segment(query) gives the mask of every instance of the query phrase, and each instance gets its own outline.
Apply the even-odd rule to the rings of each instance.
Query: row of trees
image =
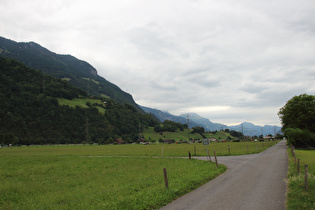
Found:
[[[154,126],[154,131],[157,132],[166,132],[164,131],[174,132],[178,129],[182,131],[185,129],[187,129],[187,124],[183,124],[174,122],[169,120],[165,120],[162,124],[158,124]]]
[[[302,94],[298,96],[295,96],[286,103],[284,107],[279,110],[278,114],[283,126],[282,129],[289,143],[291,143],[297,147],[315,147],[315,96],[313,95]]]

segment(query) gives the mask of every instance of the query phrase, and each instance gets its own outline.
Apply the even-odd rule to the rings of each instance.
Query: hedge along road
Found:
[[[288,162],[286,141],[282,141],[270,148],[269,148],[261,153],[253,155],[217,157],[219,164],[225,164],[228,168],[227,172],[192,192],[183,196],[162,208],[162,210],[175,209],[194,209],[198,210],[209,209],[234,209],[241,210],[245,209],[251,210],[253,209],[258,210],[262,209],[275,210],[285,209],[286,195],[286,185],[285,180],[288,170]]]

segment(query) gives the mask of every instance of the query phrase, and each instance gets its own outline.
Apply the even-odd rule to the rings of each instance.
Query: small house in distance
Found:
[[[119,144],[123,144],[123,140],[119,138],[118,137],[115,141],[114,139],[114,143]]]
[[[210,138],[209,141],[211,143],[218,143],[218,140],[215,138]]]

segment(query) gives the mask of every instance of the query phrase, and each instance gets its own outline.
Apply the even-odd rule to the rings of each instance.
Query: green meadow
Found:
[[[26,146],[0,149],[0,177],[2,181],[0,188],[0,208],[5,209],[157,209],[177,198],[197,188],[225,171],[226,167],[221,164],[218,169],[214,162],[204,161],[178,157],[188,157],[188,151],[200,156],[206,154],[205,146],[201,144],[154,144],[152,145],[78,145]],[[259,152],[274,144],[269,142],[261,143],[256,142],[242,143],[214,143],[207,146],[208,151],[216,150],[218,155],[228,155],[227,147],[230,146],[230,155],[245,154]],[[169,187],[165,188],[163,169],[167,169]]]
[[[174,132],[165,132],[159,133],[161,132],[155,132],[153,127],[151,127],[144,129],[144,131],[140,134],[147,140],[153,140],[157,141],[160,139],[174,139],[175,141],[184,140],[182,141],[187,141],[189,138],[194,139],[203,139],[203,137],[198,133],[191,134],[193,133],[191,133],[187,134],[187,130],[181,131],[179,129]],[[219,131],[214,134],[210,132],[207,132],[203,133],[206,138],[214,138],[224,140],[226,140],[229,136],[231,139],[235,137],[233,137],[228,133],[221,131]]]
[[[58,102],[60,106],[65,105],[72,107],[76,107],[77,106],[85,108],[88,108],[87,103],[90,103],[91,105],[96,104],[98,104],[98,106],[93,106],[96,107],[99,111],[100,113],[104,114],[106,109],[102,107],[103,103],[100,99],[82,98],[75,98],[71,100],[63,98],[58,98]]]
[[[296,149],[296,160],[300,159],[300,171],[299,175],[297,165],[295,162],[294,156],[292,156],[290,148],[289,150],[288,148],[289,160],[288,186],[287,199],[288,197],[287,207],[289,210],[302,209],[315,209],[315,150],[304,150]],[[308,165],[308,191],[305,190],[305,165]]]

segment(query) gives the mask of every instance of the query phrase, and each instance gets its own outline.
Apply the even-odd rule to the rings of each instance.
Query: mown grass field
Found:
[[[7,209],[157,209],[184,194],[196,188],[214,178],[226,170],[224,166],[217,168],[214,163],[203,161],[178,158],[124,157],[105,157],[101,154],[114,154],[105,150],[114,150],[120,155],[124,154],[135,155],[133,149],[120,149],[122,145],[110,147],[104,146],[36,146],[17,148],[0,148],[0,177],[2,181],[0,188],[0,209]],[[163,168],[167,168],[169,187],[167,190],[164,183]],[[146,149],[144,145],[138,145],[137,151]]]
[[[161,144],[159,143],[147,145],[135,144],[111,145],[62,145],[40,146],[31,146],[13,147],[12,150],[23,156],[32,155],[35,149],[37,155],[57,155],[64,156],[68,155],[79,156],[114,156],[119,157],[124,156],[131,157],[129,156],[138,157],[144,156],[149,157],[187,157],[189,150],[193,155],[200,156],[207,156],[206,149],[211,152],[216,151],[217,156],[237,155],[241,155],[258,153],[277,143],[278,141],[272,142],[236,142],[214,143],[209,144],[205,147],[202,143],[184,144]],[[4,151],[8,148],[3,148],[0,151]],[[10,152],[5,155],[11,154]]]
[[[214,162],[203,161],[185,158],[166,158],[188,156],[188,150],[193,154],[195,147],[197,155],[206,155],[205,148],[202,144],[156,144],[154,145],[80,145],[27,146],[0,149],[0,178],[2,182],[0,186],[0,208],[5,209],[156,209],[187,193],[214,178],[226,170],[224,166],[217,168]],[[227,146],[230,145],[230,155],[247,154],[247,145],[249,145],[250,153],[261,151],[271,145],[268,141],[263,148],[262,143],[216,143],[207,146],[208,150],[216,150],[218,154],[227,155]],[[164,183],[163,168],[167,169],[169,184],[169,189],[165,188]]]
[[[289,210],[302,209],[315,209],[315,150],[296,150],[296,159],[300,159],[300,173],[298,176],[297,169],[297,164],[295,164],[295,160],[291,153],[291,149],[288,149],[289,159],[288,187],[287,199],[288,197],[287,207]],[[305,191],[305,165],[308,165],[308,191]]]

